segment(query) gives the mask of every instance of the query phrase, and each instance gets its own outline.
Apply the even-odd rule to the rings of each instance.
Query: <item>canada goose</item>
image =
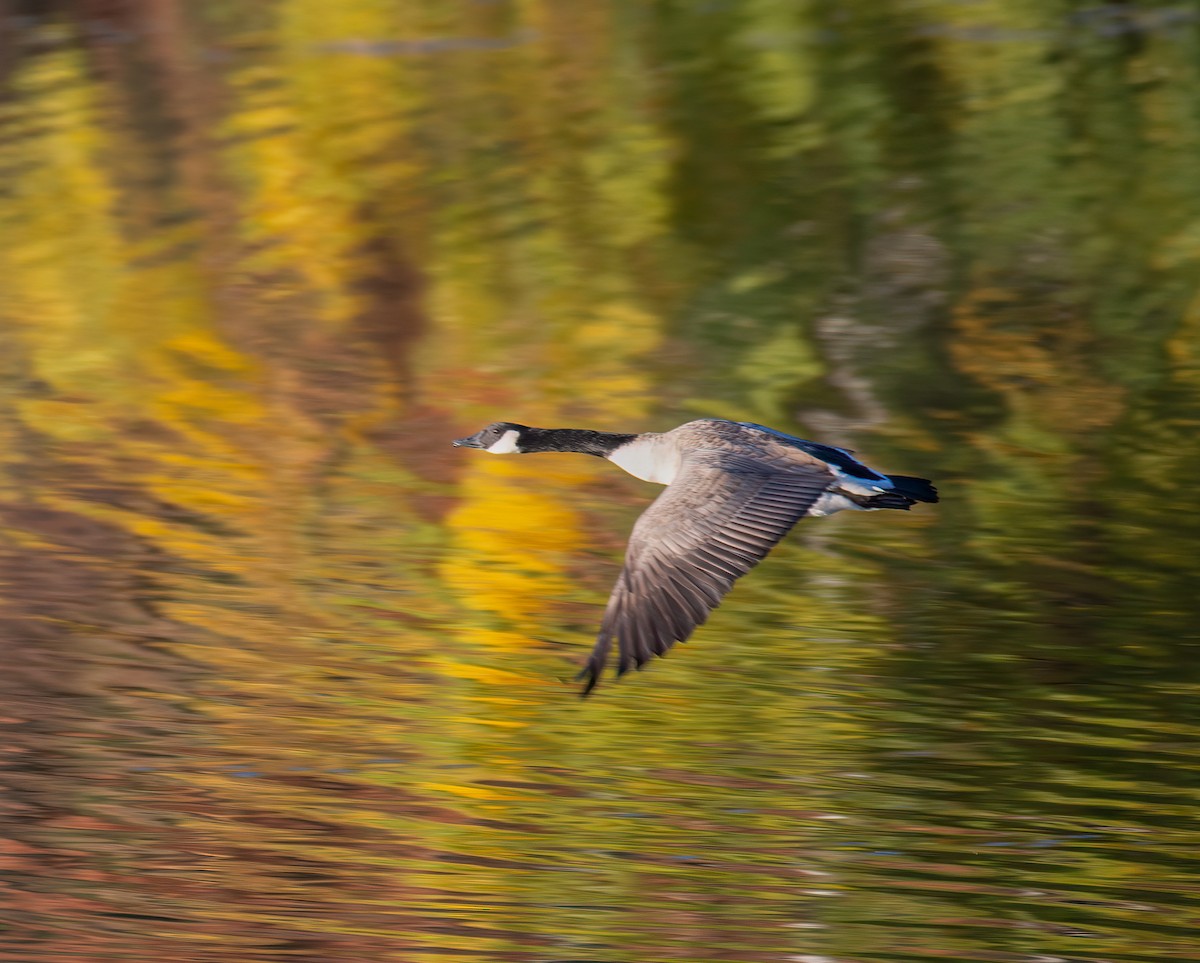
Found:
[[[579,675],[585,696],[598,684],[614,638],[619,646],[617,677],[665,652],[677,641],[684,642],[719,604],[735,580],[755,566],[801,517],[829,515],[842,510],[908,509],[916,502],[938,502],[937,491],[927,479],[878,473],[855,460],[847,450],[804,440],[758,424],[701,418],[664,433],[623,434],[579,429],[543,429],[500,421],[452,444],[497,453],[578,452],[606,458],[637,478],[669,486],[636,522],[629,540],[625,562],[605,610],[594,650]]]

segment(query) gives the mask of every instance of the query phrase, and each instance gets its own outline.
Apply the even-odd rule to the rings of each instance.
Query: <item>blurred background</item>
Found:
[[[536,963],[1008,961],[1012,963],[1143,963],[1196,959],[1200,519],[1200,10],[1193,3],[1088,3],[1071,0],[228,0],[0,0],[0,868],[0,961],[530,961]],[[878,468],[936,479],[941,505],[806,523],[671,657],[579,701],[571,677],[588,650],[633,520],[658,490],[587,457],[489,458],[448,444],[494,419],[628,431],[663,429],[701,415],[751,420],[854,449]]]

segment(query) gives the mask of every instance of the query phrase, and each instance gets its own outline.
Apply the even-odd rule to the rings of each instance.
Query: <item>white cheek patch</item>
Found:
[[[504,433],[502,437],[485,450],[491,453],[501,454],[518,453],[517,441],[519,434],[515,429],[509,429]]]

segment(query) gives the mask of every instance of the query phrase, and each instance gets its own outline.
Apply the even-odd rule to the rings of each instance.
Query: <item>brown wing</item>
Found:
[[[725,452],[705,450],[687,455],[677,477],[643,514],[633,528],[624,565],[607,606],[595,647],[579,678],[586,681],[582,695],[587,695],[599,682],[613,639],[619,644],[618,676],[666,652],[677,641],[685,641],[719,604],[735,580],[750,570],[777,544],[834,479],[823,466],[778,462],[769,464]]]

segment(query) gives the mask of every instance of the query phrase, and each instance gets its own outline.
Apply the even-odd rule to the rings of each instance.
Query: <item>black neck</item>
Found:
[[[638,435],[602,432],[582,429],[550,429],[528,428],[521,435],[520,445],[522,452],[576,452],[605,457],[617,448],[634,439]]]

